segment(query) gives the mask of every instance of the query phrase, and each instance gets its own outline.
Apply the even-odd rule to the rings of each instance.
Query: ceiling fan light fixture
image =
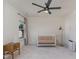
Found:
[[[46,10],[43,12],[48,13],[48,11]]]

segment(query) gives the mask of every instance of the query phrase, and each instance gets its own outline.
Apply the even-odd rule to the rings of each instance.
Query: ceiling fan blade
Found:
[[[61,7],[51,7],[48,9],[61,9]]]
[[[48,10],[48,13],[51,14],[50,10]]]
[[[45,11],[45,9],[41,9],[43,10],[38,11],[38,13],[43,12],[41,11]]]
[[[48,7],[49,7],[52,1],[53,0],[48,0],[46,4],[47,6]]]
[[[34,5],[42,8],[46,8],[44,7],[34,3],[31,3]]]

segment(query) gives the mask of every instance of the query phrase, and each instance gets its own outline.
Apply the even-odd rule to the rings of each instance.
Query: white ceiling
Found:
[[[63,8],[59,10],[51,10],[52,14],[50,15],[43,12],[39,13],[36,12],[42,9],[41,8],[33,5],[31,4],[34,3],[44,6],[46,6],[43,4],[46,4],[44,3],[48,1],[46,0],[7,0],[8,2],[9,3],[14,6],[17,10],[21,11],[24,15],[31,16],[66,16],[74,10],[75,10],[75,0],[52,0],[52,2],[50,6],[52,7],[55,6],[53,7],[57,6],[61,6]]]

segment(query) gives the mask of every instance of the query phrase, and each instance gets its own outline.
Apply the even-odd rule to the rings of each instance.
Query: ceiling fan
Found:
[[[33,3],[32,4],[39,7],[44,8],[41,10],[37,12],[39,13],[45,11],[43,12],[47,13],[51,14],[51,11],[49,10],[56,9],[61,9],[61,7],[49,7],[52,1],[53,0],[48,0],[46,4],[45,2],[46,7]]]

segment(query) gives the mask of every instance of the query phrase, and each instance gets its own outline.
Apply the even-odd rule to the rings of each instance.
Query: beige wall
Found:
[[[3,23],[4,21],[3,26],[4,30],[3,31],[3,43],[6,44],[6,43],[19,41],[18,37],[19,39],[18,34],[18,20],[21,18],[17,15],[18,11],[10,5],[5,1],[4,2],[4,8],[3,6],[4,10],[4,11],[3,15],[4,13],[3,17],[4,19]]]
[[[74,10],[72,13],[65,18],[66,19],[65,22],[65,43],[68,47],[69,42],[68,44],[68,40],[72,40],[76,42],[76,14]]]
[[[64,27],[64,21],[62,17],[52,17],[54,16],[50,17],[51,16],[47,17],[28,17],[28,23],[29,37],[29,43],[32,44],[36,44],[38,39],[38,36],[41,35],[56,35],[57,37],[56,36],[58,43],[61,43],[61,32],[57,29],[61,26]]]

